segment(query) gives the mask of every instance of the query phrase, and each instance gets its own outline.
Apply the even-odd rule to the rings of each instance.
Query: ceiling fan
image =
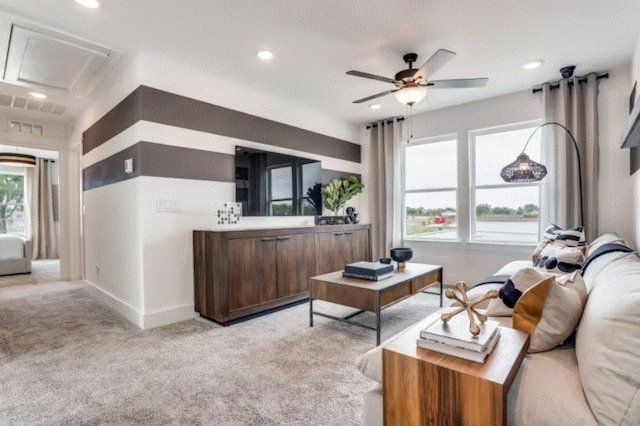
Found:
[[[433,80],[429,80],[429,77],[455,56],[455,53],[444,49],[439,49],[418,69],[413,69],[413,63],[417,60],[418,55],[414,53],[404,54],[403,59],[409,66],[409,68],[398,72],[393,79],[363,72],[353,70],[345,72],[346,74],[391,83],[398,88],[386,91],[354,101],[353,103],[362,103],[392,93],[394,93],[397,100],[407,105],[411,106],[420,101],[426,96],[427,86],[435,89],[446,88],[472,88],[485,86],[489,78]]]

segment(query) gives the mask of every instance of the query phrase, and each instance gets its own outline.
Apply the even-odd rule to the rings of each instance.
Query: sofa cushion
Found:
[[[8,234],[0,234],[0,260],[9,259],[16,259],[25,258],[25,240],[19,236]]]
[[[530,334],[530,343],[529,352],[540,352],[550,350],[563,343],[575,329],[580,319],[587,296],[586,288],[582,276],[577,272],[559,277],[548,277],[526,290],[518,300],[513,310],[513,327]]]
[[[508,393],[507,400],[507,417],[509,425],[525,425],[548,426],[565,425],[588,426],[597,425],[582,390],[575,353],[573,349],[560,348],[552,351],[528,355],[523,362]]]
[[[574,247],[566,246],[561,244],[553,243],[545,247],[541,252],[535,266],[540,271],[546,273],[552,273],[559,274],[570,273],[575,271],[581,269],[585,261],[585,256],[581,247]]]
[[[548,275],[542,273],[531,267],[525,267],[512,275],[506,283],[499,288],[499,298],[490,300],[487,309],[487,315],[492,316],[511,316],[513,312],[513,308],[519,298],[525,290],[548,277]]]
[[[576,340],[576,353],[582,385],[590,407],[598,422],[602,424],[633,425],[640,425],[640,259],[632,253],[610,263],[596,276],[579,325]]]

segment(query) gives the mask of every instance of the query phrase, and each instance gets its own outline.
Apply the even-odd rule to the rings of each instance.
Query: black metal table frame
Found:
[[[316,315],[330,319],[369,329],[376,331],[376,346],[380,345],[381,335],[381,306],[380,297],[382,293],[378,292],[378,302],[376,311],[371,311],[376,314],[376,328],[356,321],[352,321],[351,318],[368,311],[364,310],[359,310],[344,317],[339,317],[316,311],[313,311],[313,298],[309,296],[309,303],[310,311],[309,315],[310,327],[313,327],[313,315]],[[440,293],[436,293],[427,291],[425,290],[419,292],[422,293],[440,296],[440,307],[443,307],[443,279],[441,279],[439,283],[440,289]],[[335,302],[326,302],[330,304]],[[345,305],[339,305],[343,306],[349,307]]]

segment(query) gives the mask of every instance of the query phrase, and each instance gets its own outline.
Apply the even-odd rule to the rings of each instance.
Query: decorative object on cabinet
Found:
[[[216,222],[217,225],[229,225],[238,224],[240,220],[241,216],[241,203],[226,202],[221,205],[217,211]]]
[[[350,224],[357,224],[359,221],[358,217],[358,213],[355,212],[355,208],[351,207],[347,207],[346,210],[345,223]]]
[[[411,260],[413,256],[413,252],[411,248],[392,248],[390,251],[390,257],[398,263],[398,269],[403,269],[405,266],[405,262]]]
[[[351,176],[348,178],[333,179],[321,189],[323,201],[323,206],[334,213],[337,216],[340,209],[344,208],[346,203],[363,190],[364,186],[355,176]]]

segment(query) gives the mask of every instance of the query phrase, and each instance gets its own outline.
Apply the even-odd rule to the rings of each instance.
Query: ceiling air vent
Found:
[[[105,64],[112,51],[101,46],[44,28],[30,29],[13,24],[11,34],[4,77],[6,81],[34,84],[71,93],[79,93],[88,89],[96,83],[95,79]]]
[[[43,135],[43,126],[40,124],[25,123],[16,121],[10,121],[10,130],[13,132],[28,133],[41,136]]]

